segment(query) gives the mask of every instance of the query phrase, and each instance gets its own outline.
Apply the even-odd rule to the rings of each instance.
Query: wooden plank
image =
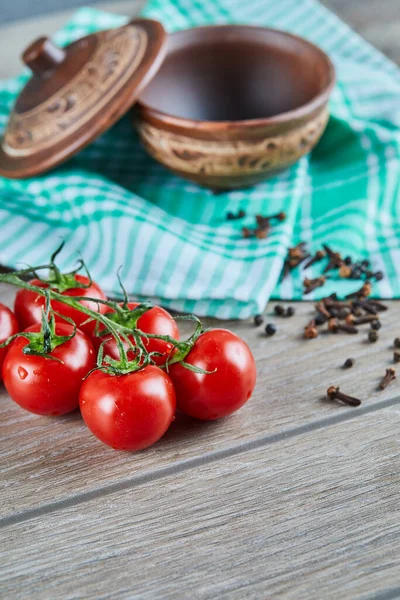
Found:
[[[398,0],[353,0],[350,2],[347,0],[323,0],[323,2],[328,8],[337,13],[340,18],[345,21],[359,33],[364,38],[379,49],[391,59],[400,64],[400,17],[399,4]]]
[[[40,598],[155,599],[248,600],[266,598],[304,599],[371,598],[384,589],[397,587],[399,580],[400,505],[398,500],[400,479],[400,409],[399,405],[346,423],[326,428],[310,435],[301,435],[245,453],[128,489],[88,502],[7,527],[2,532],[0,587],[5,598]]]
[[[330,384],[341,385],[344,391],[362,396],[367,407],[399,394],[396,382],[383,393],[376,390],[377,383],[392,360],[391,342],[395,336],[400,314],[400,303],[391,303],[391,310],[382,316],[384,326],[379,343],[371,344],[366,342],[366,333],[355,336],[327,334],[316,340],[306,341],[301,338],[302,325],[310,318],[311,304],[303,303],[296,306],[297,315],[292,319],[277,319],[278,331],[274,338],[267,338],[249,322],[229,323],[229,327],[245,338],[254,352],[258,369],[258,384],[252,400],[237,414],[220,422],[204,423],[178,418],[164,438],[152,448],[134,455],[113,451],[96,440],[85,427],[78,413],[58,419],[40,417],[27,413],[11,402],[4,392],[0,394],[0,444],[1,466],[4,478],[0,515],[5,516],[59,500],[63,501],[78,494],[92,493],[104,486],[113,486],[196,458],[285,432],[298,427],[336,417],[352,409],[321,400]],[[349,355],[357,359],[356,366],[347,372],[339,368]],[[12,293],[3,286],[1,298],[7,296],[10,301]]]

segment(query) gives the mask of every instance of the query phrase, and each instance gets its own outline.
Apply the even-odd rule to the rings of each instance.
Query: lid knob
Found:
[[[50,40],[46,37],[41,37],[31,44],[24,52],[22,56],[23,61],[31,70],[35,75],[40,76],[49,71],[54,69],[63,62],[66,56],[66,52],[57,46]]]

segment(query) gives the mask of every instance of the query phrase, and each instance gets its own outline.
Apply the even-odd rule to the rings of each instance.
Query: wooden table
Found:
[[[77,413],[59,419],[41,418],[22,411],[0,390],[1,463],[0,514],[1,542],[0,597],[6,599],[111,599],[232,600],[277,598],[300,599],[386,599],[400,597],[400,505],[400,398],[398,384],[394,383],[385,391],[377,391],[378,382],[392,361],[392,339],[400,333],[400,304],[392,301],[382,320],[384,326],[377,344],[366,342],[366,328],[360,336],[326,335],[307,342],[300,335],[313,309],[308,303],[297,305],[295,318],[276,320],[278,333],[269,339],[249,322],[230,324],[230,328],[248,340],[258,363],[258,383],[253,399],[239,413],[221,422],[203,423],[178,418],[162,441],[148,450],[134,455],[115,452],[100,444],[84,426]],[[371,13],[371,27],[377,29],[385,14],[390,22],[399,17],[389,11],[396,1],[331,1],[326,3],[359,23],[364,10]],[[324,400],[326,388],[332,383],[365,400],[357,410]],[[14,291],[0,285],[0,300],[11,304]],[[354,368],[345,372],[340,366],[349,355],[357,359]]]

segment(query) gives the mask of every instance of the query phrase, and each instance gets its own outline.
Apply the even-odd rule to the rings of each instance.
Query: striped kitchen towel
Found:
[[[154,298],[167,307],[223,318],[245,318],[262,310],[269,298],[302,299],[302,276],[312,277],[320,271],[317,265],[305,273],[295,272],[279,284],[279,276],[288,246],[302,240],[314,251],[325,241],[339,251],[360,258],[370,258],[374,269],[383,271],[387,277],[376,285],[375,294],[387,298],[400,296],[400,176],[400,70],[315,0],[252,0],[151,0],[143,15],[162,21],[168,32],[203,24],[231,22],[264,25],[294,32],[321,46],[332,58],[338,71],[338,83],[331,102],[331,118],[327,131],[315,151],[290,170],[251,189],[234,191],[216,196],[169,173],[150,158],[140,146],[127,117],[74,158],[48,174],[23,181],[0,180],[0,263],[9,266],[43,263],[62,238],[67,242],[59,262],[69,269],[80,251],[93,275],[109,294],[118,294],[115,272],[123,264],[122,276],[129,293],[140,298]],[[127,18],[84,8],[55,37],[56,43],[65,44],[92,31],[121,25]],[[241,239],[241,225],[252,225],[255,213],[270,214],[284,210],[288,219],[274,228],[267,240]],[[5,126],[10,109],[27,75],[0,83],[0,129]],[[344,294],[360,285],[355,281],[332,282],[309,297],[317,297],[338,289]],[[225,221],[226,212],[244,209],[249,216],[243,222]]]

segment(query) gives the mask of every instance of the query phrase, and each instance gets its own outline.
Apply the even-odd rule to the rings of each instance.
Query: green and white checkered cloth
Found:
[[[115,271],[123,264],[122,276],[129,292],[138,297],[159,299],[166,307],[224,318],[244,318],[261,311],[272,294],[274,298],[302,299],[302,277],[320,274],[318,265],[303,273],[297,272],[278,283],[287,247],[301,240],[307,242],[312,252],[325,241],[339,251],[360,258],[371,258],[374,269],[382,270],[387,277],[374,288],[378,297],[400,297],[400,70],[315,0],[151,0],[143,15],[160,20],[169,31],[205,24],[230,22],[271,26],[299,34],[322,47],[332,58],[338,71],[338,84],[332,97],[329,128],[314,153],[286,172],[249,190],[234,191],[218,196],[174,176],[152,160],[140,146],[127,117],[81,153],[47,175],[23,181],[0,180],[0,263],[10,266],[43,263],[62,238],[67,244],[59,262],[68,269],[80,251],[93,275],[108,293],[118,293]],[[62,45],[91,32],[120,25],[126,18],[82,8],[54,39]],[[287,221],[275,227],[267,240],[243,240],[240,234],[241,225],[253,225],[255,213],[270,214],[283,210],[288,214]],[[16,96],[26,78],[26,74],[15,80],[0,82],[0,128],[4,127]],[[317,297],[338,289],[344,294],[360,286],[358,282],[334,281],[308,297]],[[225,221],[226,212],[245,209],[248,215],[244,222]]]

